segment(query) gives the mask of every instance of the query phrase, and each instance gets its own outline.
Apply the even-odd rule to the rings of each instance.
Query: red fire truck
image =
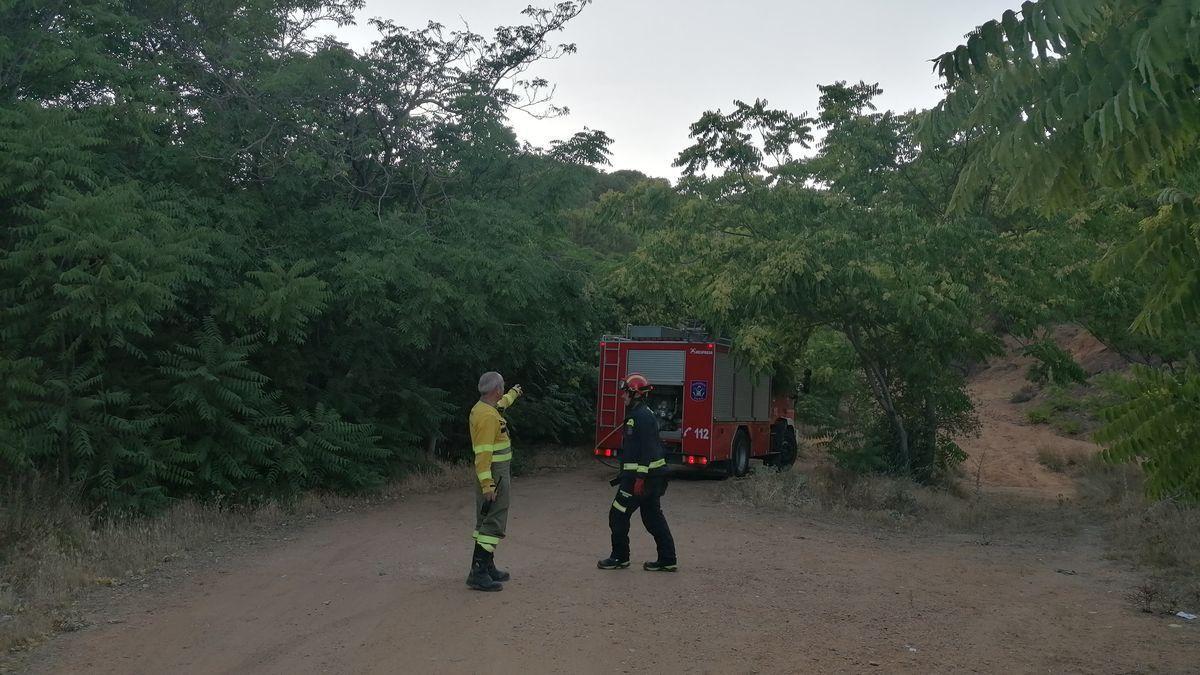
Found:
[[[790,392],[773,391],[773,377],[756,377],[732,356],[730,341],[714,339],[700,331],[648,326],[629,327],[624,336],[605,336],[600,340],[595,455],[599,458],[615,458],[620,447],[625,409],[618,387],[621,380],[631,373],[641,373],[654,386],[647,403],[658,419],[660,435],[667,451],[668,463],[690,468],[719,470],[726,476],[744,476],[749,470],[751,459],[761,459],[767,465],[785,469],[795,461],[797,448],[794,426],[794,407]]]

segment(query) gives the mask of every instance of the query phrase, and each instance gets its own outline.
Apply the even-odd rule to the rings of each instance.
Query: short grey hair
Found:
[[[483,374],[479,379],[478,388],[480,395],[484,395],[494,391],[502,386],[503,382],[503,376],[499,373],[494,371],[490,371]]]

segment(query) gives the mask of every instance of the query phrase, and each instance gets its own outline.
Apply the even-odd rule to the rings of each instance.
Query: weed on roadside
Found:
[[[131,577],[144,576],[164,564],[201,555],[216,544],[313,520],[319,516],[400,500],[408,496],[471,486],[476,479],[470,465],[434,462],[415,469],[377,491],[351,496],[311,493],[285,504],[270,502],[253,508],[213,503],[182,502],[157,515],[144,518],[99,518],[85,511],[73,495],[63,494],[57,485],[33,482],[0,490],[0,653],[23,650],[36,644],[55,632],[79,630],[85,620],[72,605],[77,596],[90,588],[125,585]]]
[[[809,471],[759,472],[733,483],[719,497],[725,502],[775,510],[795,511],[813,515],[830,515],[864,524],[903,529],[919,529],[936,532],[968,533],[978,535],[980,540],[990,542],[995,536],[1051,534],[1059,536],[1076,532],[1081,524],[1077,510],[1061,502],[1038,501],[968,489],[955,484],[938,487],[923,486],[901,478],[882,475],[858,474],[829,466],[818,466]]]

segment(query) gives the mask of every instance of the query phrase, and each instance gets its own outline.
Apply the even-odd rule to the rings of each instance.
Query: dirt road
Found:
[[[32,666],[36,672],[146,673],[235,672],[446,672],[521,673],[542,672],[1195,672],[1200,666],[1200,627],[1171,628],[1169,620],[1137,614],[1122,597],[1133,582],[1084,542],[979,545],[965,539],[887,534],[717,503],[721,482],[674,482],[664,502],[680,548],[682,571],[673,575],[630,570],[600,573],[593,562],[607,552],[605,512],[611,493],[599,470],[589,469],[517,482],[509,537],[497,557],[515,576],[501,594],[470,593],[463,584],[469,552],[470,499],[464,494],[430,495],[313,525],[293,538],[188,577],[138,592],[93,619],[95,626],[60,640]],[[650,539],[635,527],[634,554],[639,561],[652,552]]]

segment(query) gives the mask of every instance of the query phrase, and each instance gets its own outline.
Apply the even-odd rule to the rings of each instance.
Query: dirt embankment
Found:
[[[1019,347],[1010,339],[1007,354],[992,360],[970,380],[969,391],[976,404],[981,424],[980,436],[962,439],[959,443],[970,456],[964,468],[970,482],[978,479],[982,486],[993,490],[1049,497],[1071,497],[1076,489],[1069,475],[1051,470],[1038,462],[1038,451],[1046,450],[1062,456],[1089,457],[1100,450],[1085,434],[1073,437],[1057,433],[1050,425],[1032,423],[1027,416],[1030,410],[1045,403],[1040,399],[1046,395],[1030,385],[1026,374],[1034,359],[1019,354]],[[1089,375],[1119,370],[1125,365],[1123,360],[1081,328],[1068,326],[1057,329],[1052,336],[1056,343],[1070,353]],[[1013,397],[1023,390],[1034,398],[1015,403]]]

